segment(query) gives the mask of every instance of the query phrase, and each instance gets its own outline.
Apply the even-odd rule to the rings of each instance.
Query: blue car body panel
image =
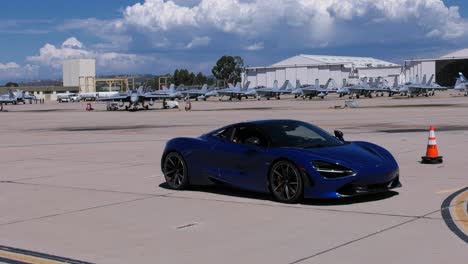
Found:
[[[269,192],[268,183],[268,175],[271,165],[276,161],[282,159],[290,160],[302,171],[305,182],[304,187],[304,198],[335,198],[384,191],[401,186],[399,182],[399,167],[392,155],[382,147],[368,142],[351,142],[338,146],[305,149],[278,147],[260,147],[230,142],[214,137],[212,132],[196,138],[176,138],[169,141],[166,145],[163,156],[172,151],[177,151],[184,157],[187,167],[189,182],[194,185],[207,185],[219,183],[223,183],[244,189],[259,192]],[[316,160],[338,164],[353,170],[355,175],[331,179],[323,177],[314,167],[312,162]]]

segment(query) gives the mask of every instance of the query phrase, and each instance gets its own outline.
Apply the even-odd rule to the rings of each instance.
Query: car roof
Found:
[[[206,135],[218,132],[226,129],[232,127],[242,125],[260,125],[276,123],[289,122],[298,122],[305,123],[302,121],[290,119],[265,119],[263,120],[256,120],[240,122],[227,125],[214,130],[202,135]]]
[[[302,121],[290,119],[265,119],[263,120],[257,120],[241,122],[234,124],[230,125],[230,126],[246,124],[252,124],[256,125],[267,124],[275,123],[292,122],[304,122]]]

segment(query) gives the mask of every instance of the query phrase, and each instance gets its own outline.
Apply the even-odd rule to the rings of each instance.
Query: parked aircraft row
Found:
[[[29,102],[30,104],[37,99],[36,97],[19,89],[17,89],[16,93],[14,93],[10,90],[8,90],[8,94],[0,95],[0,104],[15,104],[21,103],[26,104],[26,102]]]

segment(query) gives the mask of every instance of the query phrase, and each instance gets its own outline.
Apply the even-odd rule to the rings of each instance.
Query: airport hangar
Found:
[[[269,66],[253,67],[247,67],[242,80],[243,83],[250,81],[252,86],[262,86],[271,87],[276,79],[280,86],[288,79],[294,86],[297,79],[303,84],[315,84],[315,79],[319,79],[320,85],[325,85],[330,78],[333,78],[338,85],[342,84],[344,79],[348,83],[356,83],[358,79],[364,77],[373,78],[384,77],[389,83],[393,84],[395,76],[399,76],[402,68],[401,65],[369,57],[333,56],[300,54],[286,59]]]
[[[468,48],[465,49],[459,50],[437,58],[431,59],[419,59],[405,60],[404,70],[404,74],[406,77],[406,81],[416,80],[417,75],[421,81],[423,75],[426,75],[428,79],[433,73],[435,76],[434,81],[442,86],[453,87],[460,71],[466,75],[468,74]]]

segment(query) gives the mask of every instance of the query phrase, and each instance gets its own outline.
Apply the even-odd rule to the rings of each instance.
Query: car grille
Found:
[[[396,177],[396,178],[388,182],[382,183],[382,184],[360,185],[351,183],[344,186],[339,189],[338,189],[337,193],[343,196],[351,196],[374,193],[385,192],[389,190],[394,188],[401,187],[401,183],[399,181],[399,177]]]

